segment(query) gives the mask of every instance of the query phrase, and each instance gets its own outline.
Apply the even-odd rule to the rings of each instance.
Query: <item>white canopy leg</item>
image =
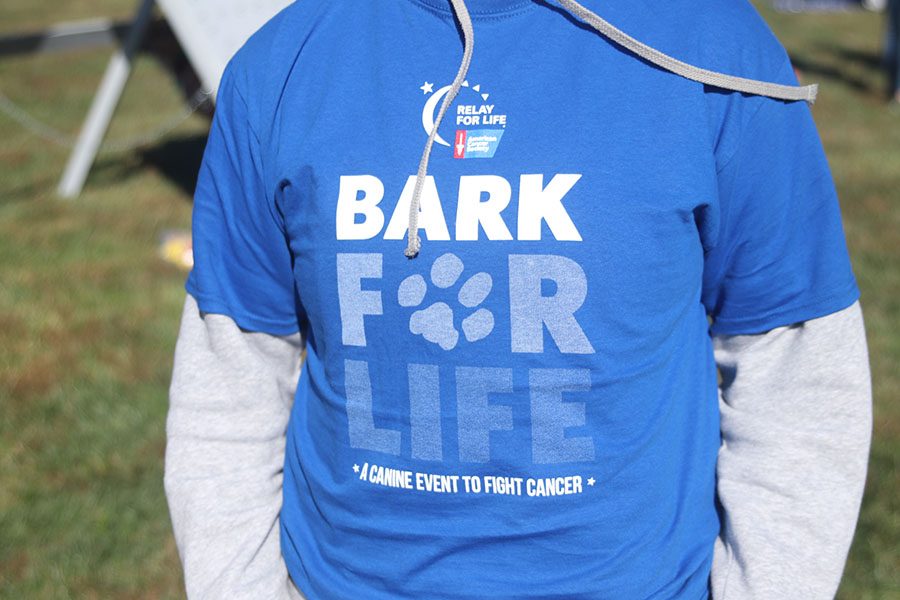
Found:
[[[115,52],[109,63],[102,81],[57,189],[58,194],[64,198],[72,199],[80,194],[89,171],[93,164],[132,69],[132,61],[142,42],[152,16],[155,0],[141,0],[140,6],[123,46]]]

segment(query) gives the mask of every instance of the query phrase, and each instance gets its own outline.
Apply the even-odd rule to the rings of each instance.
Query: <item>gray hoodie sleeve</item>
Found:
[[[756,335],[716,336],[713,347],[722,378],[720,400],[722,440],[717,467],[717,489],[723,524],[715,546],[711,580],[713,600],[785,599],[832,600],[838,588],[856,525],[866,476],[872,428],[872,400],[866,339],[860,303],[827,316]]]
[[[279,527],[286,428],[299,374],[303,341],[299,333],[284,337],[242,331],[227,315],[201,314],[194,298],[187,294],[175,353],[167,426],[164,484],[177,545],[183,566],[187,595],[192,600],[216,599],[243,600],[288,600],[301,598],[288,575],[281,553]]]

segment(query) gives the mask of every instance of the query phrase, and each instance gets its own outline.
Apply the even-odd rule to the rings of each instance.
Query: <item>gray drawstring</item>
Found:
[[[816,84],[801,86],[785,85],[739,77],[700,68],[674,58],[639,41],[620,30],[574,0],[556,0],[563,8],[604,36],[620,46],[653,64],[687,79],[715,87],[790,101],[803,100],[814,104],[818,88]],[[459,92],[471,62],[474,45],[474,31],[470,16],[464,0],[450,0],[462,30],[464,41],[464,51],[461,65],[448,93],[444,99],[431,131],[420,162],[409,213],[408,244],[403,254],[411,259],[417,256],[421,247],[421,240],[418,234],[418,223],[420,200],[427,173],[428,164],[433,144],[444,115]]]
[[[466,77],[473,54],[474,44],[474,32],[470,16],[464,0],[450,0],[462,30],[464,39],[464,51],[461,65],[449,91],[443,101],[423,153],[419,167],[409,213],[408,244],[404,254],[411,259],[416,257],[421,246],[421,241],[418,234],[418,222],[420,199],[426,176],[429,159],[434,141],[443,118],[450,105],[459,92]]]
[[[557,0],[562,7],[612,41],[635,54],[664,69],[688,79],[716,87],[763,96],[786,100],[804,100],[810,103],[815,102],[818,86],[814,84],[806,86],[795,86],[778,84],[734,76],[699,68],[671,57],[629,36],[574,0]]]

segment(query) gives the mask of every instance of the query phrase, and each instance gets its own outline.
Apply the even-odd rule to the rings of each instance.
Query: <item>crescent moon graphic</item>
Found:
[[[439,104],[450,90],[452,86],[449,85],[441,88],[429,98],[424,107],[422,115],[422,124],[427,134],[430,135],[435,126],[435,112]],[[438,134],[435,137],[435,141],[440,144],[449,147],[452,146]]]

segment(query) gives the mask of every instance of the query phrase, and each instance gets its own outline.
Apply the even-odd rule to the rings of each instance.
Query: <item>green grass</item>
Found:
[[[53,193],[68,152],[28,135],[0,114],[0,436],[0,598],[179,598],[182,581],[162,486],[166,398],[185,275],[161,261],[155,253],[160,234],[168,228],[189,226],[191,187],[208,122],[195,116],[152,148],[102,157],[77,203],[60,202]],[[876,64],[882,28],[878,16],[865,13],[830,15],[780,15],[763,12],[808,79],[823,84],[814,111],[838,186],[853,261],[863,293],[875,388],[875,436],[864,506],[839,597],[848,600],[900,598],[900,481],[897,470],[900,440],[900,270],[900,114],[883,104],[883,80]],[[67,54],[0,59],[0,90],[39,118],[69,133],[77,130],[109,54],[103,49]],[[155,60],[142,55],[109,136],[116,138],[151,129],[181,108],[176,85]],[[20,31],[65,19],[130,15],[132,0],[75,1],[61,4],[42,0],[6,0],[0,10],[0,32]]]

